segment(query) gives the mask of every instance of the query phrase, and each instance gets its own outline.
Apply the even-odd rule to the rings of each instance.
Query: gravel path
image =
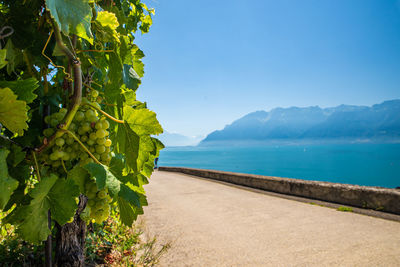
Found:
[[[392,221],[337,210],[253,192],[177,173],[155,171],[149,185],[145,186],[148,196],[149,206],[145,208],[145,214],[142,218],[150,234],[157,235],[160,242],[172,242],[172,247],[162,259],[159,266],[400,266],[400,223]]]

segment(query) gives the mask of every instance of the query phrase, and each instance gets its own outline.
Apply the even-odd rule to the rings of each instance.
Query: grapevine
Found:
[[[55,262],[60,266],[82,266],[84,259],[84,243],[76,240],[84,240],[86,225],[90,223],[102,223],[113,213],[118,214],[122,224],[131,225],[147,204],[144,187],[153,172],[154,161],[163,145],[154,136],[163,132],[154,112],[148,109],[146,104],[136,99],[136,92],[144,74],[143,53],[135,43],[135,34],[148,32],[155,12],[139,0],[44,0],[19,1],[11,0],[0,0],[0,210],[8,214],[1,223],[13,224],[21,238],[32,243],[46,242],[46,263],[49,267],[53,261],[51,257],[52,239],[56,240]]]

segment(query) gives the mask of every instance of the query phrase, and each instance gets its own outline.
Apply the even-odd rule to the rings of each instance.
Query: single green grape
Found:
[[[88,109],[87,111],[86,109],[85,115],[86,119],[89,119],[91,117],[95,117],[96,116],[94,111],[90,109]]]
[[[54,152],[56,156],[58,159],[62,157],[64,153],[64,152],[60,150],[57,150]]]
[[[95,141],[91,139],[88,139],[86,143],[90,146],[93,146],[95,143]]]
[[[94,128],[98,130],[103,128],[103,125],[101,119],[100,121],[96,122],[95,126],[96,127]]]
[[[53,161],[55,161],[59,158],[58,157],[57,153],[54,152],[50,154],[49,159]]]
[[[46,124],[49,124],[51,120],[51,116],[45,116],[44,121]]]
[[[99,120],[100,119],[96,116],[91,116],[93,117],[89,117],[87,120],[92,123],[93,123]]]
[[[105,162],[109,162],[111,159],[111,155],[108,153],[105,153],[101,154],[101,160]]]
[[[77,111],[75,115],[75,119],[78,121],[82,121],[85,117],[85,114],[81,111]]]
[[[62,138],[57,138],[55,142],[57,146],[61,147],[65,144],[65,140]]]
[[[70,146],[74,144],[75,140],[71,137],[68,137],[65,141],[69,146],[70,144]],[[72,147],[71,148],[72,150]]]
[[[112,143],[111,139],[106,139],[104,144],[106,147],[110,147]]]
[[[55,118],[56,119],[59,121],[62,121],[65,115],[65,114],[60,113],[56,113],[54,114]]]
[[[91,93],[91,97],[96,98],[99,94],[100,93],[96,90],[92,90]]]
[[[63,157],[62,155],[62,160],[66,161],[70,160],[70,156],[69,153],[64,152]]]
[[[101,121],[102,123],[102,128],[106,130],[107,129],[108,129],[110,125],[108,121],[107,120],[103,120]]]
[[[97,133],[94,132],[90,133],[89,137],[90,139],[95,141],[97,138],[96,134]]]
[[[100,129],[96,131],[96,134],[97,138],[103,138],[107,135],[107,131],[103,129]]]
[[[81,124],[81,127],[83,131],[88,132],[91,128],[90,124],[91,123],[85,122]]]
[[[107,192],[103,189],[104,190],[100,190],[97,194],[97,197],[101,199],[102,199],[106,198],[107,194]]]
[[[104,138],[98,138],[96,141],[97,144],[100,145],[105,145],[106,141],[106,139]]]
[[[54,130],[53,128],[48,128],[44,130],[43,133],[46,137],[49,137],[53,135],[55,131]]]
[[[77,129],[77,125],[76,124],[72,122],[69,127],[68,130],[73,131],[75,131]]]
[[[85,135],[81,135],[80,139],[82,143],[83,142],[87,142],[89,140],[87,136]]]
[[[50,122],[50,126],[55,127],[59,124],[59,121],[57,119],[53,118],[51,118]]]
[[[78,130],[78,134],[82,136],[83,135],[86,133],[81,126],[80,128],[79,126]]]
[[[96,152],[99,154],[101,154],[105,152],[105,146],[103,145],[97,145],[96,148]]]

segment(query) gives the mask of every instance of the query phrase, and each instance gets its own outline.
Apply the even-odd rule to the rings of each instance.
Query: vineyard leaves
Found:
[[[124,110],[124,119],[135,133],[139,135],[161,134],[163,131],[161,126],[158,121],[156,117],[156,113],[153,112],[147,109],[134,109],[125,105]]]
[[[14,133],[18,133],[19,135],[23,135],[23,130],[28,129],[28,126],[26,122],[28,120],[27,111],[27,106],[25,101],[17,100],[17,96],[13,92],[11,89],[7,88],[0,89],[0,123],[4,125],[7,128]]]
[[[84,167],[90,174],[90,175],[96,179],[96,183],[99,190],[104,189],[102,188],[107,188],[109,192],[112,197],[113,197],[119,194],[121,184],[115,176],[109,171],[108,167],[102,164],[90,163],[84,166]]]
[[[9,200],[9,199],[13,192],[18,186],[18,181],[17,181],[9,176],[6,161],[6,159],[9,153],[9,151],[5,149],[0,149],[0,193],[1,191],[0,198],[0,210],[2,210],[6,205]]]
[[[115,1],[103,1],[81,0],[44,0],[47,12],[43,9],[43,1],[33,0],[29,1],[8,1],[0,19],[0,24],[10,26],[16,31],[2,41],[7,44],[0,52],[0,126],[10,131],[1,131],[0,146],[0,208],[17,207],[6,217],[6,221],[16,226],[23,239],[37,243],[46,239],[51,232],[47,226],[47,211],[51,210],[51,219],[61,225],[70,221],[77,209],[77,197],[83,193],[90,201],[88,186],[95,178],[98,189],[105,189],[112,211],[117,213],[124,224],[131,225],[147,204],[144,187],[153,171],[154,161],[163,145],[151,135],[161,134],[163,130],[154,112],[149,110],[145,104],[136,99],[136,92],[144,74],[143,53],[134,43],[136,31],[148,32],[155,10],[149,9],[140,1],[125,0]],[[75,120],[71,129],[87,148],[91,149],[93,155],[86,155],[87,160],[99,159],[103,164],[83,162],[84,149],[81,145],[68,152],[74,142],[64,134],[65,144],[57,147],[53,144],[44,149],[38,149],[51,138],[44,138],[44,129],[56,131],[61,124],[53,123],[54,116],[46,122],[45,115],[54,114],[62,108],[71,108],[71,98],[68,93],[75,75],[68,75],[68,65],[76,59],[80,63],[83,79],[82,96],[116,119],[107,119],[99,112],[97,120],[108,120],[109,126],[103,139],[108,141],[107,154],[100,142],[92,145],[82,139],[82,123]],[[65,51],[56,44],[56,39],[74,54],[73,60],[65,56]],[[49,160],[51,154],[64,155],[60,160]],[[92,120],[88,131],[94,133],[98,130]],[[78,108],[86,114],[88,107],[82,105]],[[57,27],[64,34],[57,38]],[[103,160],[105,152],[111,160]],[[97,90],[98,97],[90,95]],[[73,34],[82,37],[75,40]],[[53,30],[55,35],[48,38]],[[97,224],[103,221],[95,219]],[[92,192],[96,197],[99,192]]]
[[[7,52],[7,50],[5,49],[0,49],[0,69],[6,66],[7,64],[6,58]]]
[[[74,216],[77,205],[75,198],[79,196],[79,187],[70,179],[60,179],[54,175],[47,177],[43,177],[41,181],[32,190],[29,194],[32,199],[29,205],[19,206],[6,218],[6,221],[18,225],[18,232],[28,241],[35,243],[45,240],[50,233],[47,224],[47,215],[49,208],[53,219],[61,225],[65,224]]]
[[[9,81],[0,81],[0,88],[4,88],[7,87],[11,89],[18,97],[17,98],[18,100],[22,100],[29,104],[33,102],[36,99],[37,95],[33,93],[38,87],[38,81],[34,78],[29,78],[25,80]]]
[[[73,33],[80,37],[85,39],[91,43],[93,43],[93,36],[91,30],[91,26],[92,12],[91,8],[89,4],[89,0],[46,0],[46,7],[49,11],[52,17],[53,17],[63,33],[66,35]]]

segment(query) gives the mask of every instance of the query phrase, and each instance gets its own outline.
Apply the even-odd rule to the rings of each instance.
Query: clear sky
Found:
[[[156,112],[165,130],[190,136],[207,134],[226,125],[248,113],[259,110],[269,110],[276,107],[303,106],[315,106],[327,107],[343,104],[370,105],[387,100],[400,98],[400,0],[221,0],[217,1],[205,0],[147,0],[147,5],[156,9],[150,33],[137,37],[137,43],[145,53],[145,76],[138,91],[138,99],[148,102],[148,107]]]

